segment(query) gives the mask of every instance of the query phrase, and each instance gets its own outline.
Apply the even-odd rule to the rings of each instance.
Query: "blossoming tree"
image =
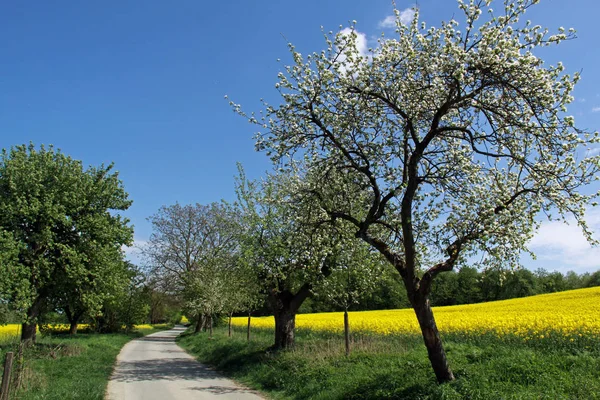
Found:
[[[297,175],[297,167],[271,174],[259,181],[247,180],[241,166],[236,184],[240,213],[243,217],[244,227],[241,243],[241,262],[247,266],[242,267],[240,273],[254,275],[247,282],[258,281],[259,291],[266,295],[266,301],[275,317],[275,333],[273,349],[285,349],[295,346],[295,316],[305,300],[314,295],[331,300],[344,296],[348,289],[345,285],[336,284],[342,271],[350,265],[354,270],[363,272],[363,279],[367,279],[368,271],[376,258],[368,249],[349,246],[355,239],[348,228],[349,224],[341,219],[337,224],[324,223],[328,218],[314,198],[305,195],[306,186],[304,182],[310,182],[314,175],[310,174]]]
[[[280,106],[268,105],[261,117],[245,114],[239,105],[231,103],[235,110],[263,128],[256,138],[257,149],[266,151],[276,162],[285,163],[300,157],[319,171],[322,179],[305,191],[315,197],[331,220],[345,220],[354,226],[356,236],[380,251],[401,275],[420,326],[431,363],[439,383],[453,380],[429,301],[431,283],[438,274],[449,271],[471,254],[483,255],[482,262],[491,265],[515,265],[538,224],[536,217],[541,213],[561,218],[574,217],[589,241],[593,241],[584,219],[585,209],[598,194],[579,190],[597,178],[599,159],[587,150],[598,144],[598,135],[575,128],[574,118],[565,114],[580,74],[566,75],[562,64],[548,65],[536,55],[539,48],[555,45],[574,36],[574,32],[560,28],[556,34],[521,18],[539,0],[506,0],[499,10],[491,9],[491,0],[458,1],[462,23],[452,20],[430,28],[420,21],[417,9],[411,25],[404,25],[397,10],[395,37],[380,38],[375,48],[362,55],[356,45],[356,32],[326,36],[327,50],[304,57],[290,44],[293,63],[280,73],[277,87],[284,101]],[[341,197],[333,195],[340,192],[358,195]]]
[[[311,224],[314,214],[309,211],[304,203],[297,200],[297,193],[290,189],[296,187],[296,177],[291,174],[268,175],[263,181],[248,181],[240,165],[240,175],[237,179],[236,186],[240,208],[244,219],[244,239],[242,239],[242,257],[252,269],[257,281],[261,282],[261,290],[266,293],[267,302],[273,313],[275,321],[274,349],[283,349],[293,347],[295,339],[295,317],[302,303],[309,297],[316,282],[330,275],[331,267],[329,262],[330,240]]]

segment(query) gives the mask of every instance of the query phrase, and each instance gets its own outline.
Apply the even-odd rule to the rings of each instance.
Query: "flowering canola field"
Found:
[[[0,325],[0,343],[4,341],[11,340],[16,340],[20,337],[21,331],[21,324],[9,324],[7,325]],[[69,333],[69,324],[53,324],[47,326],[55,332]],[[89,326],[86,324],[79,324],[77,329],[84,330]],[[39,334],[39,328],[38,331]]]
[[[0,343],[4,342],[8,340],[15,339],[19,337],[21,330],[20,332],[21,325],[15,324],[9,324],[7,325],[0,325]]]
[[[21,333],[21,324],[8,324],[6,325],[0,325],[0,343],[14,341],[18,341]],[[69,333],[69,324],[52,324],[47,327],[55,333]],[[161,328],[161,324],[156,325],[144,324],[142,325],[135,325],[135,329],[144,330],[152,329],[157,327]],[[90,326],[87,324],[79,324],[78,328],[81,332]],[[163,324],[165,329],[167,328],[167,324]],[[39,328],[38,331],[39,334]]]
[[[444,334],[493,334],[497,336],[517,336],[526,340],[533,339],[544,339],[552,336],[573,341],[583,337],[597,337],[600,341],[600,287],[596,287],[515,299],[476,304],[441,307],[434,307],[434,314],[440,331]],[[349,312],[351,330],[384,334],[415,334],[420,333],[416,317],[412,309]],[[343,331],[343,312],[306,314],[297,315],[296,328],[336,333]],[[252,326],[263,328],[274,328],[274,317],[257,317],[252,319]],[[247,322],[246,317],[233,318],[233,323],[238,326],[244,326]]]

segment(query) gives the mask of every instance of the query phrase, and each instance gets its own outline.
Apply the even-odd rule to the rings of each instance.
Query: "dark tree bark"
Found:
[[[204,321],[204,316],[203,314],[199,314],[197,319],[196,322],[195,326],[194,333],[198,333],[202,331],[204,324],[203,319]]]
[[[455,379],[448,361],[437,326],[429,300],[429,296],[423,296],[418,293],[412,297],[411,302],[414,310],[417,317],[427,352],[431,366],[439,383],[449,382]]]
[[[229,314],[228,323],[228,337],[231,337],[232,331],[232,313]]]
[[[295,317],[298,310],[304,301],[310,294],[310,285],[305,283],[295,295],[288,290],[276,291],[272,291],[269,297],[275,320],[275,341],[272,347],[273,350],[285,349],[293,347],[295,339]]]
[[[251,314],[249,311],[248,315],[247,328],[247,342],[251,341],[250,340],[251,332]]]
[[[26,322],[22,324],[21,341],[25,343],[36,343],[37,319],[40,315],[42,303],[42,299],[39,297],[34,300],[34,301],[31,307],[27,311],[27,318]]]
[[[473,237],[467,236],[459,239],[447,248],[449,258],[444,262],[435,265],[426,271],[420,279],[415,275],[416,269],[415,262],[415,248],[412,239],[405,243],[406,254],[402,257],[392,252],[390,248],[382,241],[369,235],[365,232],[358,231],[357,235],[378,250],[396,269],[402,277],[409,299],[417,317],[432,368],[439,383],[449,382],[455,379],[449,365],[430,304],[429,297],[432,282],[439,273],[451,271],[456,261],[462,245]],[[412,226],[403,225],[406,236],[412,237]]]
[[[70,324],[69,333],[71,335],[76,335],[77,333],[78,325],[79,321],[85,312],[83,310],[73,311],[70,306],[66,306],[64,310],[68,320]]]
[[[290,309],[282,309],[277,312],[275,316],[275,338],[274,349],[284,349],[293,347],[295,340],[295,319],[296,313],[291,311]]]
[[[21,340],[22,342],[29,343],[35,343],[37,335],[36,334],[37,328],[37,324],[35,323],[23,323],[22,325]]]
[[[150,316],[151,324],[157,324],[164,321],[164,310],[165,306],[160,294],[159,294],[153,289],[150,293]]]
[[[214,315],[210,314],[209,319],[209,338],[212,338],[213,336],[213,316]]]

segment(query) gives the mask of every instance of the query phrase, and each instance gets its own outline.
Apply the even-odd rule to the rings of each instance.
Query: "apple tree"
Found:
[[[506,0],[493,10],[491,0],[458,1],[460,16],[433,27],[419,21],[418,9],[411,24],[404,24],[396,9],[396,31],[391,37],[381,37],[367,55],[358,51],[356,31],[325,35],[327,49],[305,56],[289,45],[293,63],[280,72],[277,86],[283,102],[279,105],[266,104],[262,114],[245,114],[240,105],[231,102],[233,109],[261,127],[255,144],[281,166],[301,159],[322,174],[306,192],[317,198],[329,219],[350,222],[356,236],[378,250],[400,274],[416,315],[436,378],[440,382],[454,380],[428,299],[433,279],[476,253],[485,265],[516,266],[539,222],[538,215],[575,219],[588,239],[593,242],[584,214],[598,194],[583,188],[597,179],[600,158],[588,150],[597,146],[599,134],[576,128],[574,118],[566,113],[579,73],[567,74],[562,63],[550,65],[539,57],[540,50],[574,37],[574,31],[559,28],[555,34],[523,17],[539,0]],[[359,201],[339,201],[339,191],[358,194]]]

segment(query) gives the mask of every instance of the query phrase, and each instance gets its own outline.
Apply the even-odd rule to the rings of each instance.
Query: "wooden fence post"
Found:
[[[0,389],[0,400],[8,400],[9,398],[10,383],[10,379],[14,355],[13,352],[7,352],[6,355],[2,380],[2,383]]]
[[[14,378],[14,387],[16,391],[21,389],[23,373],[24,373],[24,346],[22,342],[19,342],[17,357],[16,375]]]
[[[347,308],[344,313],[344,329],[345,349],[345,356],[349,356],[351,350],[350,349],[350,330],[348,313]]]

